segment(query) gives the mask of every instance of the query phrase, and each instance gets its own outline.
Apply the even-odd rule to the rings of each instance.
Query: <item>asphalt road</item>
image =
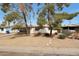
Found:
[[[0,47],[0,56],[79,56],[79,48],[58,48],[44,47],[26,47],[28,48],[20,47],[15,48],[9,47]]]

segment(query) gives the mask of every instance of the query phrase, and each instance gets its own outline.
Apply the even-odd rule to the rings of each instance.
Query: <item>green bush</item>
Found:
[[[65,39],[66,35],[62,33],[60,33],[58,37],[60,39]]]

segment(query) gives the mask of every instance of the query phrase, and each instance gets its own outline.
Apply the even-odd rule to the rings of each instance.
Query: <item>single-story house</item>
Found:
[[[50,33],[49,26],[47,25],[42,26],[45,28],[41,29],[40,30],[39,25],[35,25],[37,26],[29,26],[30,28],[30,34],[39,33],[37,32],[44,33]],[[66,30],[70,29],[68,30],[75,31],[77,29],[79,29],[79,25],[73,25],[75,24],[71,25],[68,25],[62,26],[62,29]],[[20,31],[16,30],[12,30],[10,26],[10,28],[6,27],[2,27],[1,29],[0,27],[0,33],[6,33],[7,29],[8,30],[11,32],[9,33],[18,32]],[[55,33],[57,33],[57,30],[52,30],[52,34]]]
[[[37,32],[42,33],[50,33],[50,31],[48,27],[50,26],[46,25],[42,26],[45,28],[41,29],[40,30],[39,25],[35,26],[27,26],[30,27],[30,34],[39,33]],[[1,27],[0,29],[0,33],[6,33],[6,31],[9,31],[10,33],[19,32],[19,30],[15,29],[16,30],[12,30],[12,26],[8,27],[10,28],[6,27]],[[52,34],[57,32],[57,30],[52,30]]]

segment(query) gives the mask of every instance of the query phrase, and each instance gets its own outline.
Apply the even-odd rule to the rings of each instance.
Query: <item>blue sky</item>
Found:
[[[74,4],[75,3],[71,4],[70,6],[66,8],[66,7],[62,10],[62,12],[67,12],[67,13],[75,13],[75,12],[79,12],[79,4],[76,3]],[[69,20],[64,20],[62,24],[79,24],[79,15],[75,17],[72,20],[69,21]],[[31,19],[31,23],[32,23],[32,25],[36,25],[37,19],[36,19],[36,14],[34,18],[33,15],[32,15],[32,17],[29,18]],[[0,10],[0,23],[4,20],[3,18],[4,17],[5,13],[4,13]],[[37,7],[36,5],[33,5],[33,9],[34,9],[34,11],[36,11],[36,13],[38,8],[40,8],[41,6]],[[31,13],[31,14],[33,14]]]
[[[68,8],[64,8],[63,11],[64,12],[72,13],[79,12],[79,4],[77,3],[73,4],[71,4]],[[78,15],[71,20],[65,20],[64,19],[63,24],[79,24],[79,15]]]
[[[0,24],[3,20],[3,16],[4,18],[5,13],[3,13],[0,9]]]

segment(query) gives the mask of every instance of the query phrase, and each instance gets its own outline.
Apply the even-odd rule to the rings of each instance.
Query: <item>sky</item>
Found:
[[[64,12],[72,13],[79,12],[79,3],[74,3],[76,4],[71,4],[68,8],[64,8],[63,11]],[[64,20],[62,24],[66,24],[64,25],[69,24],[79,24],[79,15],[78,15],[71,20]]]
[[[79,4],[78,3],[74,3],[69,6],[70,7],[66,7],[61,11],[63,12],[72,13],[79,12]],[[78,15],[71,20],[64,20],[62,24],[62,25],[75,24],[79,24],[79,15]],[[36,25],[37,20],[36,17],[38,15],[33,16],[33,15],[34,14],[30,13],[32,16],[30,18],[32,25]],[[1,24],[3,20],[4,21],[3,17],[5,16],[5,13],[0,10],[0,22]],[[40,9],[42,6],[37,7],[34,3],[33,8],[33,10],[37,12],[38,7]],[[28,23],[30,22],[29,20]]]

